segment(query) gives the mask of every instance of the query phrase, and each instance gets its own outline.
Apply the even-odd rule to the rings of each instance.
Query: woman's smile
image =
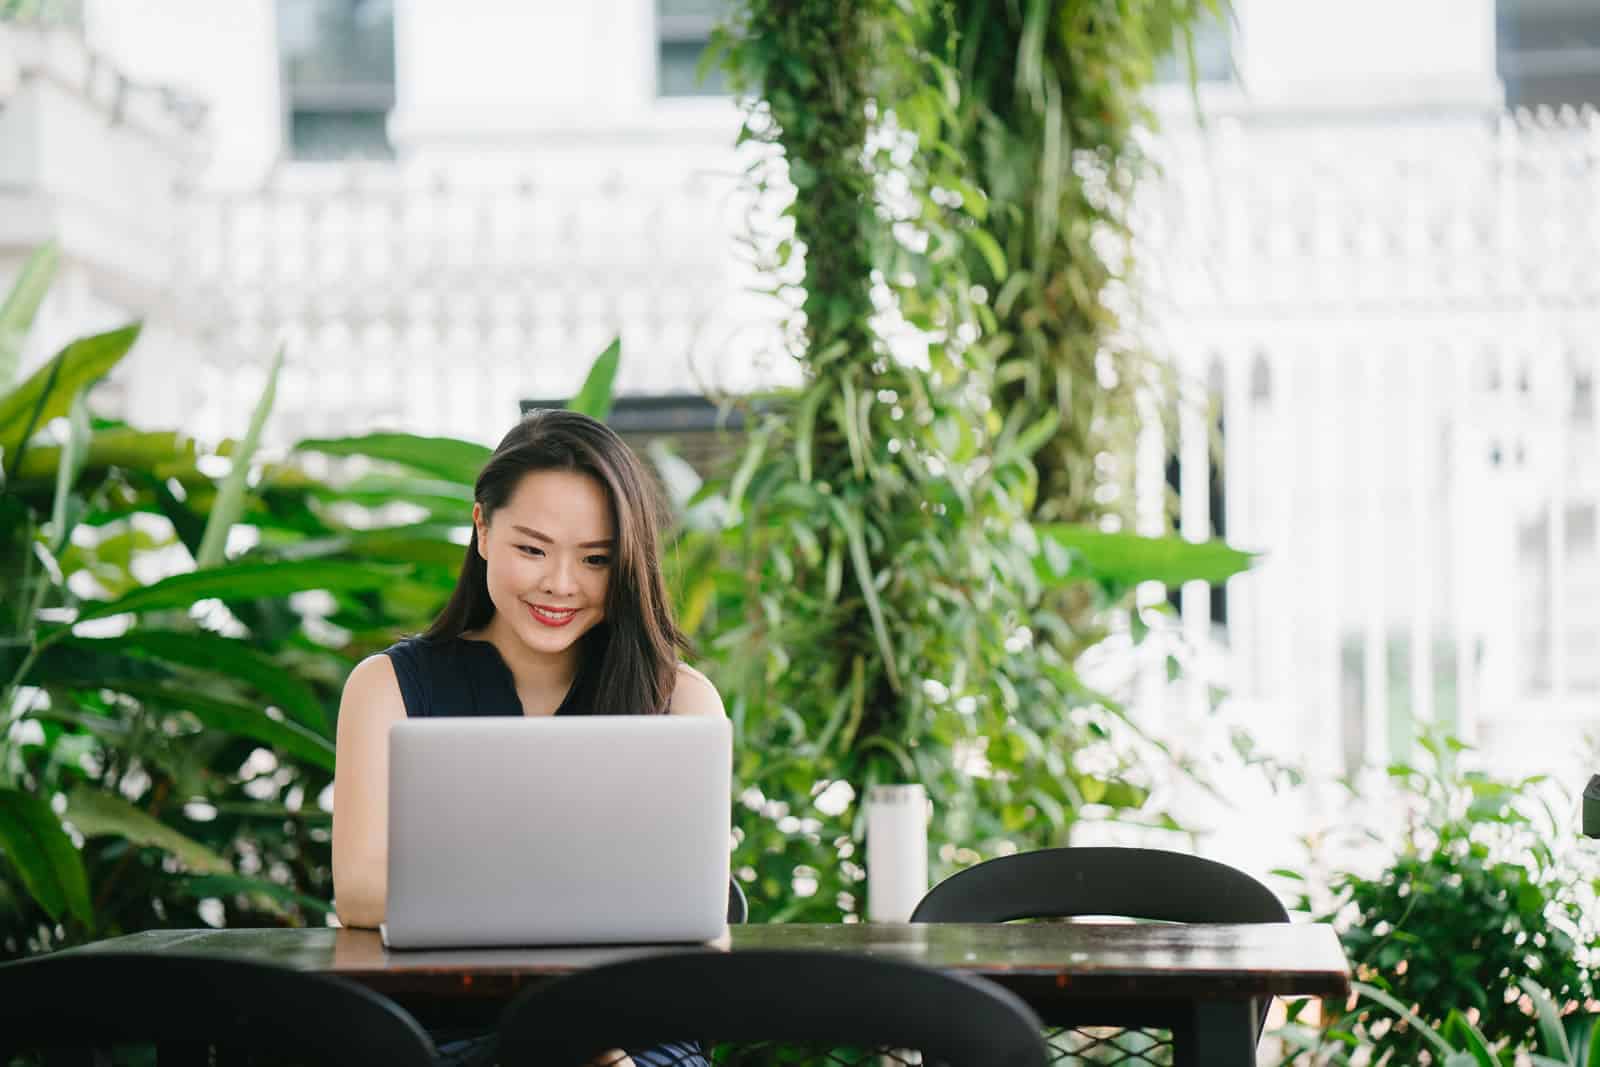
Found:
[[[545,605],[533,604],[524,602],[534,620],[545,626],[554,627],[566,626],[576,615],[579,609],[575,608],[558,608]]]

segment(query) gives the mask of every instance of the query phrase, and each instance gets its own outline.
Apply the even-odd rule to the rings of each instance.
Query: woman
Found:
[[[348,677],[338,722],[333,831],[333,870],[337,915],[347,926],[376,927],[384,918],[387,865],[387,735],[390,725],[407,717],[464,715],[725,714],[717,690],[703,675],[677,660],[687,643],[673,622],[660,569],[653,484],[630,448],[603,423],[562,409],[530,412],[499,444],[475,481],[472,532],[454,594],[428,631],[362,661]],[[634,1055],[641,1062],[652,1062],[648,1052]]]

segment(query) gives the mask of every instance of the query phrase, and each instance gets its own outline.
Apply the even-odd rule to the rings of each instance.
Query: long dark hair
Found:
[[[534,409],[506,434],[476,478],[474,495],[486,522],[504,505],[527,474],[551,469],[590,475],[606,490],[616,531],[603,620],[580,640],[580,669],[596,671],[592,687],[596,709],[615,713],[666,713],[676,678],[678,652],[689,646],[673,620],[660,565],[658,549],[658,498],[654,484],[633,452],[611,428],[588,416],[560,409]],[[452,597],[423,636],[428,640],[447,640],[487,626],[495,612],[487,587],[487,564],[479,552],[475,526]]]

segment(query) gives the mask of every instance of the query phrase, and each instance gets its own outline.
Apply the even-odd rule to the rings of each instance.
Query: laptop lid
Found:
[[[556,718],[455,718],[404,720],[390,728],[388,874],[385,944],[400,948],[705,941],[725,932],[731,835],[731,726],[724,717],[657,715]]]

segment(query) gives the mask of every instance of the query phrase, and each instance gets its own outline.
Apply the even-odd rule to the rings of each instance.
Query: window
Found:
[[[394,21],[392,0],[278,0],[277,15],[289,152],[293,158],[303,160],[385,159],[393,156],[385,125],[395,97]]]
[[[716,96],[729,93],[723,72],[719,69],[708,70],[703,81],[697,77],[698,66],[707,46],[713,28],[728,12],[730,0],[657,0],[657,93],[663,97]]]
[[[1497,70],[1504,83],[1508,107],[1600,105],[1600,5],[1591,0],[1497,0]]]

